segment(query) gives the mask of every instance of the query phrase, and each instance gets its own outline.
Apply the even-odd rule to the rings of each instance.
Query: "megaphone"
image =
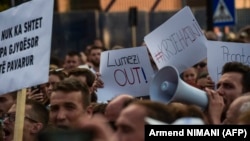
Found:
[[[160,102],[167,103],[174,101],[177,102],[181,102],[189,104],[193,104],[198,106],[202,108],[202,109],[206,109],[206,108],[208,104],[208,98],[206,92],[197,88],[192,86],[180,79],[178,70],[173,66],[165,66],[156,73],[150,85],[150,90],[149,88],[150,94],[150,98],[151,100]]]

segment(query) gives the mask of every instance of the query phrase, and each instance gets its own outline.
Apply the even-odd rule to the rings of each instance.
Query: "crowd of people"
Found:
[[[88,46],[84,52],[68,52],[62,62],[57,58],[51,57],[49,76],[48,82],[44,84],[40,84],[36,89],[26,88],[25,116],[20,118],[24,118],[23,141],[54,141],[69,140],[73,138],[81,140],[84,138],[90,141],[100,140],[105,141],[145,141],[145,136],[144,129],[146,124],[155,124],[145,119],[149,118],[169,125],[175,124],[177,120],[179,124],[226,125],[235,125],[250,124],[250,66],[237,62],[229,62],[224,65],[222,69],[222,74],[217,84],[215,84],[209,75],[207,64],[207,58],[184,71],[180,74],[180,78],[185,82],[191,86],[206,92],[208,99],[208,105],[205,109],[201,109],[198,105],[182,102],[173,101],[164,103],[152,100],[148,97],[135,97],[131,94],[123,93],[104,103],[99,102],[97,93],[98,89],[105,87],[105,82],[101,81],[99,69],[101,52],[107,50],[103,45],[99,43]],[[0,117],[1,115],[0,141],[12,141],[14,138],[14,133],[16,114],[16,109],[17,91],[0,95]],[[217,40],[215,35],[210,33],[206,35],[209,40]],[[187,123],[185,119],[200,119],[196,122]],[[157,68],[149,53],[149,55],[153,68]],[[122,47],[113,49],[121,49]]]

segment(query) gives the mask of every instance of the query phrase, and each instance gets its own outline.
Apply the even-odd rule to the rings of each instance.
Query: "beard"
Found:
[[[100,63],[99,61],[92,61],[93,66],[98,67],[99,67]]]

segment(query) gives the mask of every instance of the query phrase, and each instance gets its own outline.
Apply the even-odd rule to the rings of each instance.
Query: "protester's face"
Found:
[[[33,118],[30,113],[31,113],[32,106],[30,105],[26,105],[25,108],[25,113],[23,133],[23,141],[27,141],[32,139],[30,138],[32,138],[41,131],[41,128],[36,126],[39,124],[40,124],[42,123],[38,123],[36,120],[36,119]]]
[[[50,100],[50,119],[52,123],[53,124],[60,128],[74,128],[74,125],[78,125],[74,122],[80,121],[79,120],[80,117],[85,115],[85,109],[83,108],[83,104],[81,92],[79,91],[67,92],[59,91],[56,91],[52,92]]]
[[[100,62],[100,58],[102,50],[100,49],[93,49],[92,51],[91,49],[89,56],[88,56],[91,63],[95,66],[99,66]]]
[[[191,84],[195,84],[196,82],[197,74],[195,68],[190,68],[186,69],[183,73],[183,80],[188,83]]]
[[[12,94],[3,94],[5,95],[0,95],[0,117],[5,113],[7,113],[10,108],[14,103],[15,101],[11,95]]]
[[[43,97],[41,101],[41,103],[43,103],[47,101],[48,99],[48,93],[47,84],[45,83],[43,84],[41,84],[40,87],[40,92],[42,93],[42,97]]]
[[[14,132],[15,118],[15,114],[16,112],[14,104],[12,107],[11,105],[11,107],[7,113],[9,115],[7,119],[6,117],[3,122],[3,129],[4,133],[3,140],[6,141],[12,141],[14,136]]]
[[[243,91],[242,80],[242,74],[235,72],[229,72],[224,74],[223,74],[220,79],[217,85],[217,90],[219,94],[223,97],[225,104],[227,110],[229,106],[232,102],[234,100],[241,95],[242,95]]]
[[[77,68],[80,64],[80,58],[76,55],[72,56],[68,56],[68,54],[65,59],[64,66],[64,67],[66,70],[70,70],[74,68]]]
[[[49,98],[51,94],[54,86],[55,84],[61,81],[59,77],[56,75],[52,74],[50,75],[49,76],[49,80],[47,86],[47,90],[48,92],[47,93]]]
[[[137,105],[133,104],[131,105],[130,105],[122,111],[116,122],[117,128],[116,135],[119,140],[120,141],[130,141],[134,140],[139,141],[144,141],[144,123],[145,125],[144,119],[146,116],[146,111],[144,107]]]
[[[12,141],[14,137],[14,128],[16,117],[16,106],[17,105],[13,104],[7,114],[8,114],[8,117],[4,119],[3,125],[4,135],[4,141]],[[23,140],[29,140],[31,135],[32,137],[34,133],[33,131],[34,127],[37,122],[33,119],[31,117],[29,114],[29,112],[31,109],[31,105],[25,105],[25,112],[23,130]]]

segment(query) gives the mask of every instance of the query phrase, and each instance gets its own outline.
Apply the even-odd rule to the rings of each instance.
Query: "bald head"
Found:
[[[226,115],[226,119],[222,122],[225,124],[236,124],[238,119],[239,115],[247,110],[249,110],[250,108],[250,93],[243,95],[235,99],[230,105]]]
[[[130,101],[134,99],[134,97],[128,94],[122,94],[117,96],[109,102],[106,108],[105,115],[109,121],[116,121],[116,119],[117,119],[125,104],[126,103],[129,101]]]

